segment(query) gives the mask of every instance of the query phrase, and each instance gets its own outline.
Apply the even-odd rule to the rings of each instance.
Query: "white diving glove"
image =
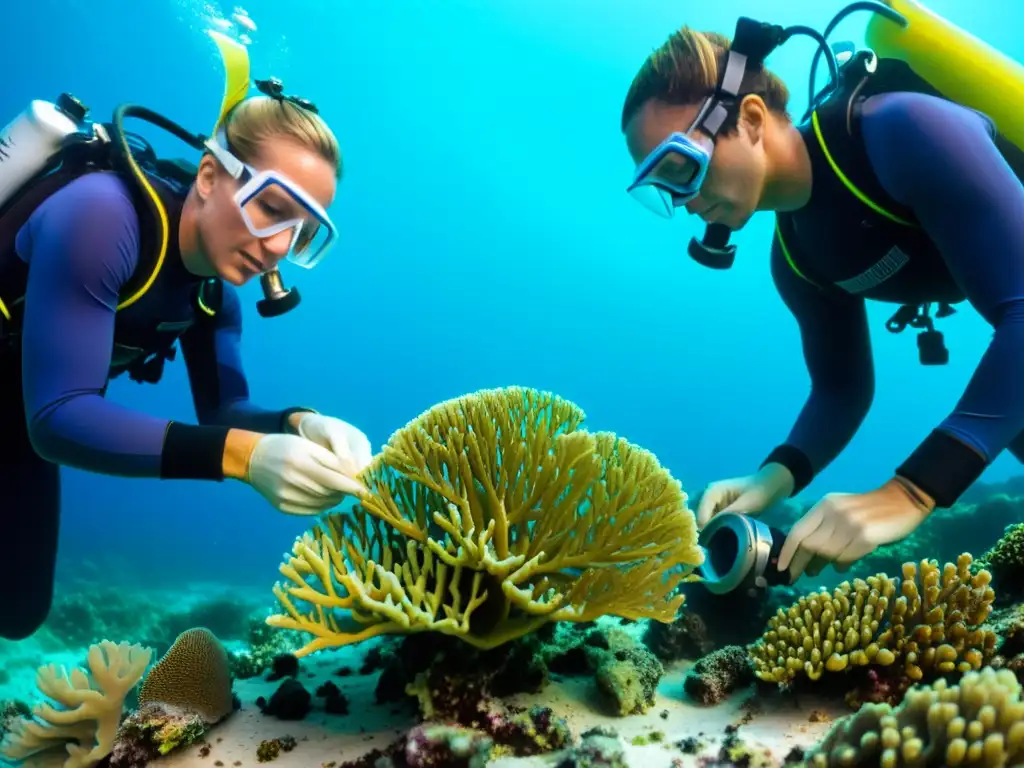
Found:
[[[354,479],[372,462],[372,449],[369,439],[361,430],[346,422],[336,418],[310,412],[301,415],[297,430],[299,435],[333,453],[345,474]]]
[[[745,514],[756,514],[789,496],[793,489],[794,481],[790,472],[780,464],[771,463],[755,474],[723,480],[708,485],[703,493],[698,507],[697,518],[698,528],[702,528],[717,514],[724,512],[733,512]]]
[[[315,515],[335,507],[347,496],[367,493],[366,489],[348,475],[342,463],[331,451],[305,438],[289,434],[268,434],[260,438],[250,456],[246,481],[281,512],[298,515]]]

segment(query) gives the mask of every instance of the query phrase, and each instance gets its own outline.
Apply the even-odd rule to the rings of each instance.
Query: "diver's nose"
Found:
[[[266,256],[264,262],[269,262],[276,266],[288,253],[291,246],[292,238],[293,234],[292,230],[286,230],[270,236],[260,239],[261,248]]]
[[[684,207],[688,214],[693,215],[700,215],[706,211],[709,207],[702,199],[699,195],[687,202]]]

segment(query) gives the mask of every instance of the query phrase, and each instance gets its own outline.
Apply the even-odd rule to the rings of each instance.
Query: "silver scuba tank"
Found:
[[[69,94],[62,94],[56,104],[42,100],[32,100],[26,109],[0,131],[0,208],[13,197],[27,182],[44,169],[69,135],[85,130],[86,108]]]

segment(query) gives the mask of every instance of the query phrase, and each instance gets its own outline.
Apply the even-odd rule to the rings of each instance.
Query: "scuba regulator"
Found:
[[[181,160],[165,160],[158,158],[151,146],[139,136],[124,129],[124,118],[131,117],[143,120],[170,133],[191,147],[203,153],[207,136],[191,133],[173,121],[145,107],[128,104],[117,107],[112,122],[106,126],[113,143],[115,163],[122,172],[131,176],[148,193],[143,196],[154,217],[163,227],[164,248],[168,236],[166,210],[156,194],[150,192],[140,162],[153,170],[156,174],[181,184],[190,185],[194,180],[197,168]],[[301,298],[298,289],[285,287],[279,269],[275,268],[260,274],[260,284],[264,297],[257,302],[257,311],[264,318],[277,317],[285,314],[299,305]],[[268,81],[256,81],[261,87],[265,85],[271,90],[275,84],[280,89],[280,81],[272,79]],[[287,99],[305,107],[306,100]]]
[[[711,112],[722,110],[726,114],[734,114],[741,101],[743,77],[729,77],[735,69],[742,68],[744,73],[759,70],[768,56],[792,37],[802,35],[812,38],[818,45],[811,67],[809,105],[801,121],[806,121],[814,110],[840,87],[839,62],[827,39],[833,30],[848,16],[856,11],[867,10],[882,15],[903,26],[908,25],[905,17],[878,0],[860,0],[849,5],[837,14],[822,33],[803,25],[787,27],[760,22],[748,17],[739,17],[725,64],[721,69]],[[702,239],[691,238],[687,251],[690,257],[703,266],[720,270],[731,269],[735,259],[736,247],[728,242],[732,232],[725,224],[708,224]],[[819,93],[815,93],[815,78],[817,63],[821,54],[825,57],[829,72],[829,82]],[[709,130],[712,142],[717,140],[717,130]],[[720,129],[725,119],[720,119],[711,123]],[[840,50],[846,54],[845,46]]]

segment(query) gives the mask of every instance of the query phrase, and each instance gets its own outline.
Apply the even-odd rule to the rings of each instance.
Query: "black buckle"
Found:
[[[886,329],[893,333],[900,333],[908,327],[922,329],[917,340],[919,360],[922,365],[946,365],[949,360],[949,352],[944,343],[944,335],[935,329],[932,318],[928,315],[930,304],[921,305],[903,305],[886,321]],[[957,311],[947,303],[941,302],[936,313],[937,318],[948,317]]]

